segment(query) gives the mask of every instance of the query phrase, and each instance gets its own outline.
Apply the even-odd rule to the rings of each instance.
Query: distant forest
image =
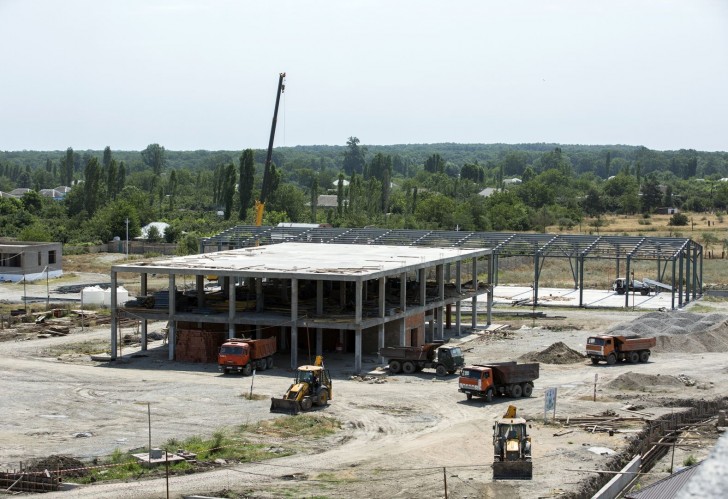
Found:
[[[728,153],[689,150],[657,151],[638,146],[613,145],[603,146],[544,144],[419,144],[380,146],[362,144],[357,137],[349,137],[345,146],[312,146],[278,147],[273,151],[263,224],[272,226],[280,222],[329,223],[336,227],[372,226],[392,228],[494,231],[542,231],[550,225],[568,229],[587,219],[596,219],[607,214],[642,214],[647,218],[660,207],[673,207],[692,212],[725,212],[728,202]],[[20,198],[0,196],[0,236],[29,241],[59,241],[76,244],[105,242],[125,235],[128,219],[130,237],[138,236],[142,226],[157,220],[171,224],[163,236],[152,231],[149,238],[178,243],[180,253],[196,252],[197,240],[238,224],[254,224],[254,201],[260,198],[266,151],[171,151],[152,143],[144,151],[85,150],[0,152],[0,191],[7,193],[19,188],[31,189]],[[73,187],[60,201],[39,194],[41,190],[61,186]]]

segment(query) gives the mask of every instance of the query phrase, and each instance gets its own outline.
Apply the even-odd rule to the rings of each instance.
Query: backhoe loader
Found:
[[[527,432],[527,424],[525,419],[516,416],[516,406],[510,405],[504,416],[493,425],[494,433],[493,438],[494,450],[493,479],[532,479],[531,443],[531,438]]]
[[[298,367],[293,383],[288,389],[283,398],[271,398],[271,406],[270,411],[295,415],[302,411],[309,411],[313,405],[325,407],[332,398],[332,382],[329,372],[324,368],[322,356],[317,356],[314,365],[304,365]]]

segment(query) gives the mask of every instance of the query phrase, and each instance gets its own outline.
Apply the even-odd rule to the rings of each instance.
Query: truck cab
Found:
[[[487,401],[492,401],[495,390],[493,386],[493,374],[491,368],[482,366],[467,366],[462,369],[459,380],[459,391],[465,393],[469,401],[473,395],[486,397]]]
[[[640,292],[641,295],[649,295],[651,288],[648,284],[638,280],[630,280],[621,276],[613,281],[612,290],[621,295],[631,292]]]
[[[464,356],[460,347],[452,346],[441,346],[436,349],[434,361],[435,364],[440,364],[446,367],[448,373],[453,373],[460,367],[464,366]]]
[[[220,348],[218,355],[218,369],[224,372],[231,371],[243,371],[245,367],[250,364],[250,347],[248,343],[241,341],[226,341]]]

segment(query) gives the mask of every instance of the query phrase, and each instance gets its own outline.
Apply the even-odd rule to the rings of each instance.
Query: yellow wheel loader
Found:
[[[531,438],[528,434],[527,421],[516,416],[516,406],[510,405],[504,416],[493,425],[494,432],[493,439],[494,448],[493,479],[532,479],[531,442]]]
[[[271,406],[270,411],[295,415],[302,411],[308,411],[314,406],[325,406],[332,397],[332,382],[329,372],[323,367],[323,360],[322,356],[317,356],[314,365],[307,365],[299,366],[293,383],[286,392],[283,398],[271,398]]]

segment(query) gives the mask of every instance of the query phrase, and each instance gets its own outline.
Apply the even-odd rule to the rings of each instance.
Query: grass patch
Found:
[[[109,348],[109,340],[97,339],[99,340],[91,340],[51,347],[44,348],[39,351],[39,354],[44,357],[56,357],[69,354],[85,354],[90,355],[104,353],[108,352]]]
[[[689,312],[696,313],[708,313],[719,312],[719,310],[714,307],[708,306],[709,305],[705,305],[695,304],[697,305],[693,305],[687,309]]]
[[[239,430],[283,438],[300,437],[319,438],[333,434],[340,429],[340,422],[336,419],[324,416],[310,415],[300,415],[293,417],[283,417],[270,420],[266,420],[251,424],[242,425]]]
[[[252,394],[248,391],[241,394],[240,397],[246,400],[261,400],[268,399],[269,397],[265,395],[259,394],[254,393]]]

